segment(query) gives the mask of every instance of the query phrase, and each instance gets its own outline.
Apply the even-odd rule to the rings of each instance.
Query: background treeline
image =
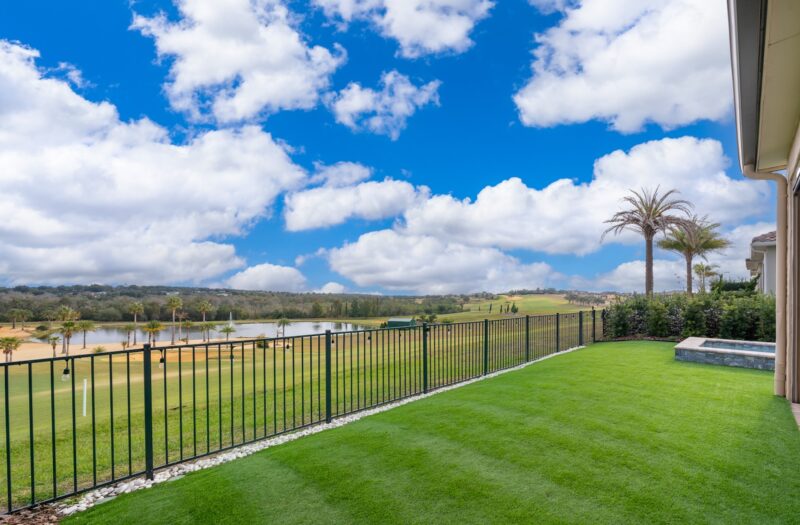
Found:
[[[649,298],[642,296],[619,298],[606,309],[606,335],[613,338],[648,337],[677,339],[686,337],[697,336],[731,339],[775,342],[775,297],[756,293],[747,287],[741,287],[737,290],[716,289],[710,293],[701,293],[691,297],[684,294],[662,295]]]
[[[602,294],[583,292],[567,292],[564,296],[568,303],[573,304],[592,306],[605,304],[607,302],[607,298],[606,294]]]
[[[554,288],[538,288],[534,289],[524,289],[510,290],[508,295],[532,295],[553,294],[566,293],[566,291],[559,290]]]
[[[127,322],[134,319],[129,309],[132,303],[139,302],[144,306],[144,314],[139,316],[139,321],[156,320],[166,321],[171,319],[171,311],[166,304],[168,297],[178,295],[183,301],[182,311],[188,314],[189,319],[197,320],[203,317],[198,307],[204,301],[211,302],[213,309],[205,315],[208,320],[225,321],[232,312],[235,319],[319,318],[352,318],[454,313],[462,311],[464,304],[469,301],[470,296],[427,296],[423,297],[269,292],[157,286],[118,286],[90,285],[84,286],[29,287],[0,288],[0,321],[12,322],[15,317],[20,321],[20,311],[25,321],[51,321],[56,319],[58,307],[68,306],[79,312],[82,319],[104,322]]]

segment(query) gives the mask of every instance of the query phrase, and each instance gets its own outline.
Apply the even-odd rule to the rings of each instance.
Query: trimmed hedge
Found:
[[[774,342],[775,338],[775,300],[773,296],[758,294],[746,291],[703,293],[691,297],[681,294],[654,297],[649,299],[644,296],[635,296],[617,300],[606,310],[606,336],[612,338],[647,337],[676,339],[695,336]]]

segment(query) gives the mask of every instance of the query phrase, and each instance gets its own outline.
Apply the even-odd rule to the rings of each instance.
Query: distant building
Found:
[[[417,325],[415,319],[410,317],[396,317],[388,319],[387,324],[387,328],[409,327]]]
[[[757,290],[761,292],[774,295],[776,290],[776,232],[772,231],[753,238],[751,244],[751,252],[750,257],[746,262],[747,267],[750,272],[752,277],[758,277],[758,281]]]

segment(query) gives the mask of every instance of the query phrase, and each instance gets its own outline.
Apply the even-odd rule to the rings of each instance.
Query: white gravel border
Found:
[[[586,346],[578,346],[542,357],[515,367],[495,372],[459,383],[437,389],[425,394],[421,394],[398,401],[333,419],[332,423],[322,423],[294,432],[240,446],[234,449],[163,469],[156,473],[153,480],[147,480],[142,476],[88,492],[81,496],[77,502],[54,504],[58,513],[64,517],[82,511],[111,499],[118,495],[152,487],[154,485],[179,478],[188,473],[212,467],[254,454],[259,451],[327,430],[337,428],[371,415],[381,413],[406,404],[480,381],[518,370],[550,358],[584,348]]]

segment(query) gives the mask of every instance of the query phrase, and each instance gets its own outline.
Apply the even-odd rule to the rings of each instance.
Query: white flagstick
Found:
[[[83,382],[83,417],[86,417],[87,405],[87,379],[84,379]]]

